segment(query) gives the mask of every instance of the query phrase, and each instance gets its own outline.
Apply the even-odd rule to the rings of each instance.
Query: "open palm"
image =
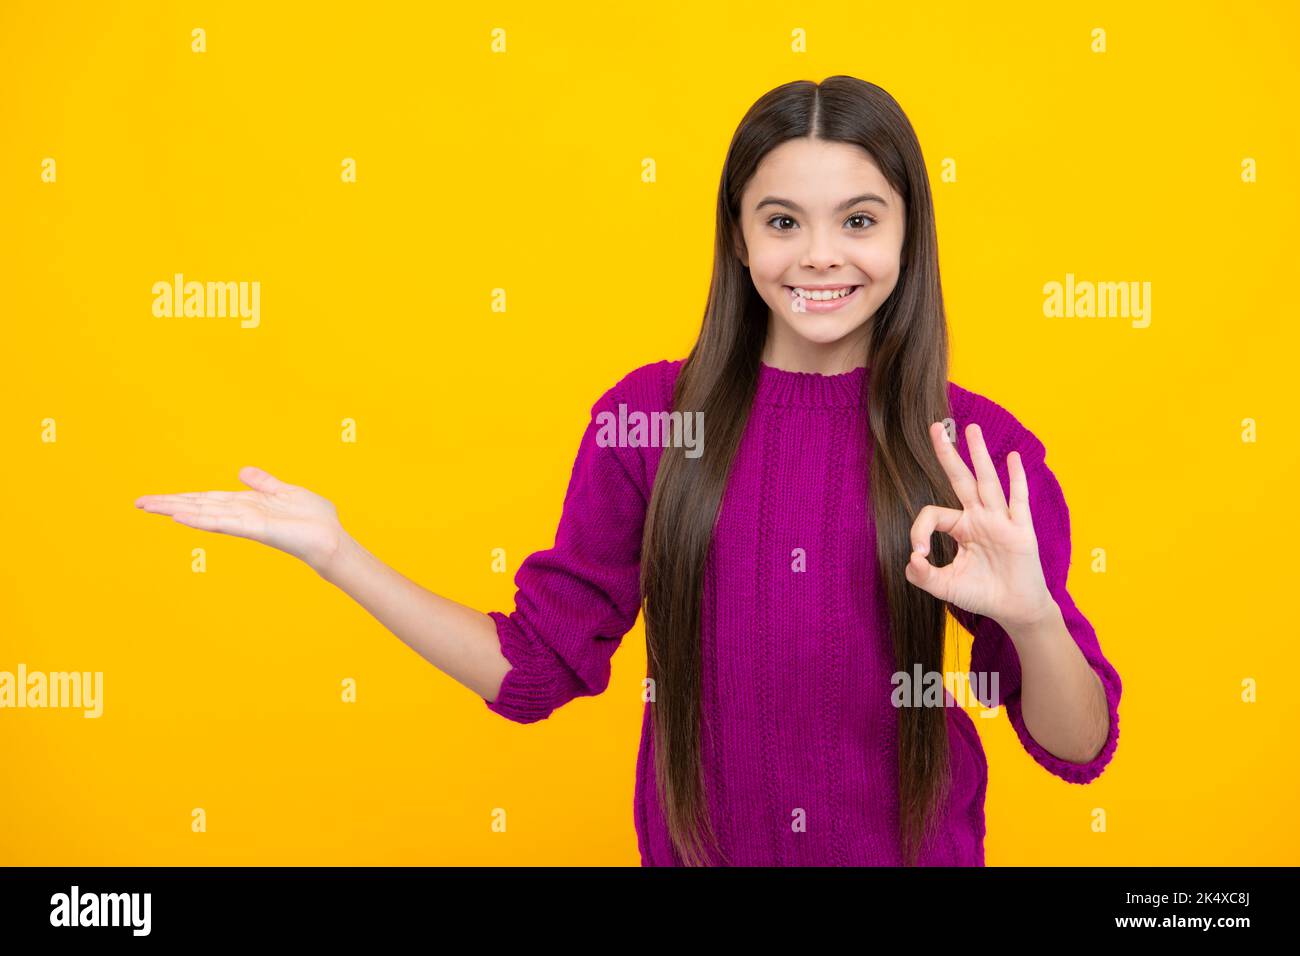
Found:
[[[328,500],[304,488],[281,481],[263,470],[251,466],[240,469],[238,476],[252,491],[216,491],[140,496],[134,504],[146,512],[169,515],[175,520],[190,527],[252,539],[286,552],[318,569],[338,547],[343,534],[335,506]]]
[[[977,475],[971,474],[940,422],[930,426],[930,436],[938,457],[963,508],[955,509],[928,504],[919,513],[909,534],[914,549],[904,573],[908,581],[940,599],[972,613],[992,618],[1008,629],[1040,619],[1053,602],[1044,577],[1030,511],[1027,480],[1018,451],[1007,456],[1011,496],[1008,502],[977,423],[968,425],[966,435]],[[937,531],[950,535],[959,545],[954,561],[942,567],[933,566],[927,558],[932,533]]]

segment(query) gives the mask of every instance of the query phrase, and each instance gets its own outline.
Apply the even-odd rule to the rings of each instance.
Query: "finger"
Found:
[[[913,551],[905,568],[905,579],[939,599],[948,600],[949,585],[953,571],[951,564],[941,567],[934,567],[924,555]]]
[[[950,533],[964,514],[961,510],[942,507],[934,505],[927,505],[921,509],[911,528],[909,535],[913,550],[928,556],[932,535],[937,532]]]
[[[1010,482],[1011,498],[1009,508],[1011,518],[1018,523],[1022,522],[1028,524],[1032,529],[1032,519],[1029,500],[1027,477],[1019,451],[1012,451],[1008,456],[1008,467]]]
[[[236,495],[245,495],[245,492],[209,491],[207,492],[167,494],[165,495],[147,495],[141,496],[135,500],[135,506],[141,508],[162,503],[175,504],[198,500],[208,500],[227,501],[236,500]]]
[[[966,431],[968,448],[977,473],[977,485],[982,503],[987,508],[997,514],[1005,516],[1008,512],[1008,506],[998,474],[983,438],[980,426],[976,423],[970,423]]]
[[[172,514],[176,511],[189,506],[197,507],[198,499],[196,495],[182,494],[171,494],[169,495],[148,495],[139,497],[135,503],[136,507],[151,513]]]
[[[276,493],[290,490],[296,487],[276,478],[262,469],[252,466],[241,468],[238,474],[239,479],[256,490],[268,493]]]
[[[965,508],[974,508],[980,506],[979,493],[973,476],[960,457],[953,443],[948,440],[946,430],[941,422],[935,422],[930,425],[930,436],[940,462],[959,500]]]
[[[187,494],[145,496],[137,500],[136,506],[151,513],[173,514],[180,510],[201,511],[213,505],[226,505],[235,500],[234,494],[248,494],[246,493],[193,493]],[[218,494],[224,497],[210,497],[211,494]]]

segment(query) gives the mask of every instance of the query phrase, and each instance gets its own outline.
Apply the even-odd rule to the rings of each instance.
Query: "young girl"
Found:
[[[300,557],[436,666],[481,695],[489,709],[518,723],[542,720],[568,701],[606,689],[613,654],[644,608],[649,668],[634,808],[642,865],[982,865],[987,764],[974,723],[941,685],[946,611],[972,633],[971,682],[985,706],[1003,705],[1024,748],[1044,768],[1069,782],[1088,783],[1101,773],[1116,751],[1121,681],[1065,586],[1071,553],[1069,512],[1041,441],[999,404],[951,383],[932,200],[921,149],[908,119],[885,90],[850,76],[788,83],[764,95],[745,115],[729,147],[718,197],[714,273],[700,335],[687,358],[638,367],[598,398],[578,452],[553,548],[530,555],[516,574],[515,610],[485,614],[432,594],[383,564],[343,530],[329,501],[250,467],[239,475],[254,491],[145,496],[136,505],[196,528],[252,538]],[[694,419],[704,427],[691,444],[678,426]]]

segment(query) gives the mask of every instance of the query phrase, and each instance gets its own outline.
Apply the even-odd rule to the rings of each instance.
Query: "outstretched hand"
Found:
[[[325,563],[338,549],[345,535],[333,504],[326,499],[304,488],[281,481],[263,470],[249,466],[239,470],[238,478],[253,491],[215,491],[142,496],[135,501],[136,507],[150,513],[169,515],[176,521],[194,528],[247,538],[266,544],[303,560],[319,572]]]
[[[939,421],[928,430],[937,455],[962,506],[962,510],[927,504],[918,514],[909,533],[913,550],[905,571],[906,580],[934,596],[967,611],[995,620],[1009,632],[1044,619],[1055,603],[1045,582],[1030,511],[1027,480],[1019,452],[1012,451],[1007,457],[1010,486],[1010,503],[1006,497],[978,425],[971,423],[965,432],[977,475],[972,475]],[[931,536],[936,531],[949,534],[959,544],[955,559],[944,567],[935,567],[927,558]]]

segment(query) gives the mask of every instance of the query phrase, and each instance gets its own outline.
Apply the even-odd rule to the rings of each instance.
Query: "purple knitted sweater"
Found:
[[[711,814],[724,851],[734,865],[899,865],[897,711],[892,702],[894,671],[883,586],[876,568],[873,515],[867,499],[869,462],[862,403],[868,368],[827,376],[762,366],[753,408],[724,495],[706,569],[702,625],[702,765]],[[638,617],[640,553],[645,514],[661,453],[684,454],[683,448],[617,446],[598,439],[603,413],[669,411],[680,361],[664,360],[632,371],[598,399],[579,448],[553,547],[530,555],[517,572],[514,612],[491,612],[510,669],[489,709],[518,723],[542,720],[567,701],[604,692],[610,679],[611,657]],[[1071,555],[1069,511],[1040,441],[1002,406],[950,382],[949,391],[960,456],[974,471],[964,435],[969,421],[979,422],[1005,491],[1009,491],[1006,454],[1019,449],[1027,475],[1032,516],[1046,580],[1074,639],[1103,681],[1109,705],[1110,734],[1097,759],[1082,765],[1055,758],[1030,736],[1021,716],[1019,660],[1014,645],[997,622],[948,606],[973,639],[968,670],[998,673],[998,697],[1025,750],[1046,770],[1070,782],[1085,784],[1100,775],[1116,751],[1121,680],[1065,587]],[[953,788],[939,834],[926,843],[921,865],[983,865],[988,766],[974,722],[960,706],[947,706]],[[633,811],[643,866],[682,865],[669,840],[655,790],[652,703],[645,704]]]

